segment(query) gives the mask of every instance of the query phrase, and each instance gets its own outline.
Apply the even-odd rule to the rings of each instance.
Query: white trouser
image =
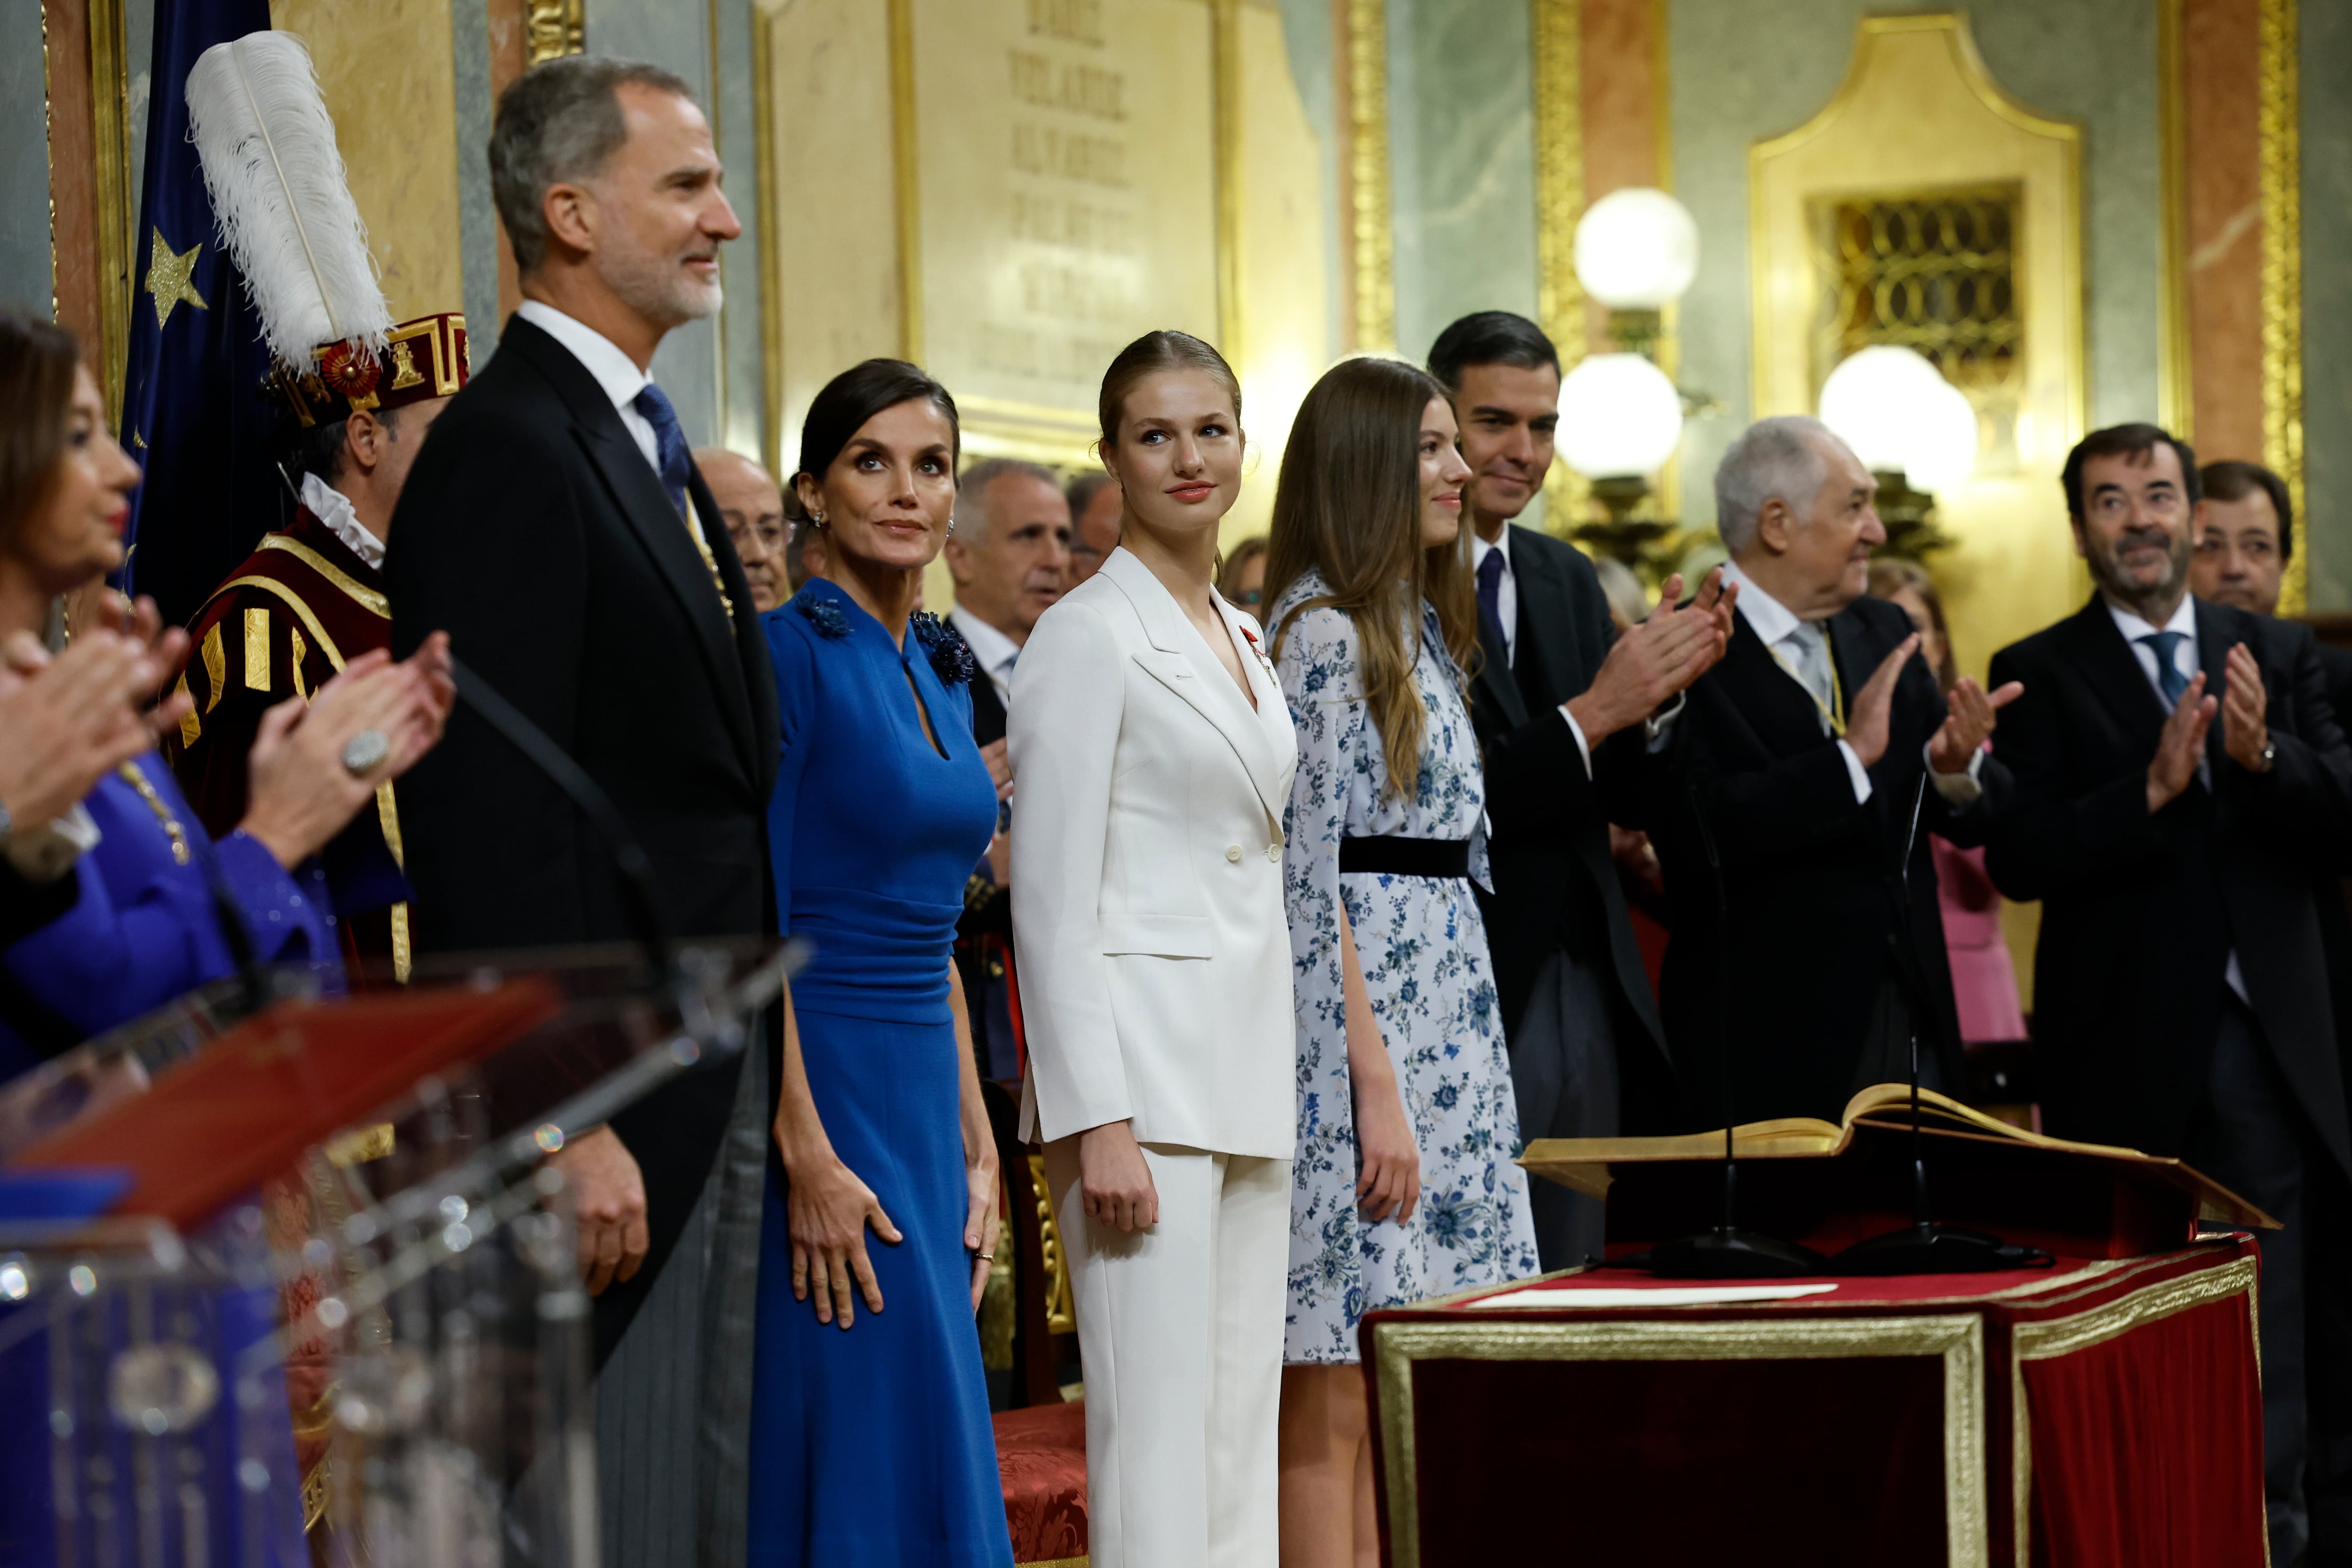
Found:
[[[1054,1207],[1071,1268],[1086,1384],[1089,1554],[1094,1568],[1274,1568],[1277,1559],[1277,1426],[1288,1252],[1291,1162],[1153,1144],[1142,1148],[1159,1198],[1158,1224],[1127,1235],[1085,1218],[1074,1137],[1047,1145],[1045,1161]]]

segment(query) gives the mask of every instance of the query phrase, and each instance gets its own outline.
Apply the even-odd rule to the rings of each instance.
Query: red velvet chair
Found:
[[[1013,1354],[1013,1397],[1021,1407],[996,1414],[994,1426],[1008,1524],[1016,1564],[1044,1568],[1083,1568],[1088,1555],[1084,1404],[1062,1398],[1057,1368],[1076,1356],[1071,1287],[1045,1192],[1041,1163],[1016,1137],[1017,1120],[1010,1097],[992,1083],[982,1085],[998,1148],[1011,1223],[1004,1235],[1013,1247],[1017,1302]]]

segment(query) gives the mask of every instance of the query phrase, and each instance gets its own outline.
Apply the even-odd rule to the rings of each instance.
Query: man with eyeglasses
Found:
[[[2352,1249],[2345,1247],[2352,1153],[2313,865],[2342,861],[2352,840],[2352,752],[2329,709],[2311,629],[2189,595],[2199,471],[2189,446],[2151,424],[2094,431],[2070,453],[2063,477],[2076,545],[2097,587],[2084,609],[1995,656],[1992,680],[2023,682],[1995,742],[2017,792],[1988,857],[1992,879],[2011,899],[2042,901],[2034,995],[2048,1131],[2186,1160],[2284,1224],[2260,1237],[2266,1496],[2273,1562],[2344,1562],[2352,1543]]]
[[[753,612],[762,614],[780,605],[792,592],[786,574],[786,549],[790,531],[783,498],[777,481],[758,463],[728,448],[713,447],[696,449],[692,455],[719,508],[751,589]]]

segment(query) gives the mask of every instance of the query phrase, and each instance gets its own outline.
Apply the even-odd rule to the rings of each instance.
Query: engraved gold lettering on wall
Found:
[[[913,34],[921,195],[925,351],[931,370],[972,400],[983,447],[992,404],[1079,426],[1109,360],[1132,338],[1155,326],[1177,326],[1210,336],[1216,321],[1214,199],[1209,7],[1199,0],[916,0]]]

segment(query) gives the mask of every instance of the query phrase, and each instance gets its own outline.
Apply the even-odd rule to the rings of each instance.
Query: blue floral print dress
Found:
[[[1343,836],[1471,840],[1471,873],[1484,882],[1487,868],[1483,774],[1457,668],[1445,649],[1435,611],[1423,604],[1413,679],[1428,718],[1413,799],[1387,795],[1382,743],[1365,699],[1353,618],[1328,606],[1292,616],[1294,606],[1328,590],[1311,571],[1276,605],[1267,625],[1286,627],[1276,663],[1302,752],[1286,816],[1285,882],[1294,955],[1297,1102],[1285,1363],[1357,1363],[1359,1321],[1367,1311],[1536,1274],[1538,1268],[1514,1100],[1499,1008],[1483,923],[1468,880],[1339,871]],[[1408,1224],[1366,1222],[1357,1205],[1358,1158],[1345,1037],[1338,907],[1342,899],[1421,1159],[1422,1196]]]

